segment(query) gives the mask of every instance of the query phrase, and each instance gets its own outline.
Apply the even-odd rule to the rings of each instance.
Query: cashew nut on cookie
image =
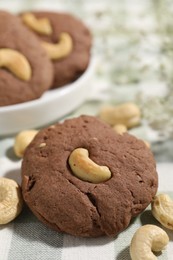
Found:
[[[111,173],[108,167],[106,166],[101,166],[92,161],[89,157],[89,154],[87,149],[81,148],[77,148],[70,154],[69,161],[70,166],[72,171],[75,176],[84,181],[88,181],[92,183],[99,183],[105,181],[106,181],[111,178]]]
[[[14,75],[18,78],[25,81],[29,81],[31,77],[32,71],[31,72],[31,67],[28,61],[24,55],[18,51],[11,49],[6,48],[2,48],[1,50],[0,48],[0,67],[3,67],[7,69]]]
[[[130,246],[130,255],[132,260],[156,260],[157,258],[153,253],[152,251],[158,252],[164,249],[167,244],[168,244],[169,240],[169,238],[165,231],[159,227],[154,225],[149,225],[149,224],[141,227],[137,230],[132,239]]]
[[[37,130],[25,130],[27,131],[23,131],[18,134],[15,139],[14,146],[14,151],[16,155],[16,156],[21,157],[23,157],[26,147],[28,146],[38,132]]]
[[[155,218],[165,227],[169,229],[173,230],[173,200],[166,194],[158,194],[160,195],[156,195],[153,201],[151,207],[152,205],[152,213]]]
[[[20,213],[22,209],[23,203],[20,186],[13,180],[1,177],[0,180],[0,224],[6,224],[8,223],[17,217]]]
[[[44,35],[51,35],[52,33],[52,27],[50,22],[48,18],[41,18],[39,19],[35,17],[32,13],[26,13],[22,15],[22,19],[25,24],[26,25],[31,29],[34,31]]]
[[[43,42],[42,43],[43,48],[45,49],[50,59],[55,60],[63,58],[67,56],[71,53],[73,46],[73,42],[71,36],[67,33],[61,33],[59,37],[59,39],[58,43],[55,44],[46,42],[45,41]]]

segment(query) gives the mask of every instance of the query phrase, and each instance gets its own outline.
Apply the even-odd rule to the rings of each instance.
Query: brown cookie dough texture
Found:
[[[52,28],[52,33],[49,35],[45,35],[41,33],[34,31],[39,37],[41,41],[44,41],[52,43],[57,43],[59,39],[61,33],[67,33],[71,36],[73,43],[72,51],[69,55],[63,58],[55,60],[52,60],[54,68],[54,80],[52,88],[56,88],[64,85],[74,81],[81,76],[82,73],[87,69],[89,62],[90,58],[91,40],[91,36],[90,32],[86,26],[78,19],[71,15],[66,13],[41,12],[33,12],[34,16],[38,19],[47,18]]]
[[[55,230],[65,232],[76,236],[93,237],[104,235],[115,236],[129,225],[131,219],[145,209],[152,200],[157,190],[158,184],[155,161],[151,152],[143,142],[126,133],[122,135],[117,134],[107,125],[94,117],[86,116],[82,116],[78,118],[67,120],[64,123],[55,125],[40,131],[26,151],[22,166],[22,187],[24,199],[35,215],[44,223]],[[104,182],[96,184],[81,180],[74,176],[68,163],[68,159],[73,150],[77,148],[84,148],[88,150],[90,158],[99,165],[106,165],[110,170],[112,175],[110,179]]]
[[[19,18],[15,16],[4,11],[0,11],[0,52],[2,48],[7,49],[11,49],[16,51],[23,55],[29,63],[31,70],[31,76],[29,80],[23,80],[18,77],[13,73],[6,67],[0,66],[0,106],[5,106],[20,103],[27,101],[33,100],[38,98],[48,89],[49,89],[53,79],[53,70],[52,65],[46,54],[45,50],[41,47],[40,42],[35,35],[22,24]],[[14,61],[12,65],[10,60],[10,66],[19,66],[18,62]],[[21,69],[24,67],[20,65]],[[9,60],[5,62],[9,63]],[[1,65],[1,59],[0,62]]]

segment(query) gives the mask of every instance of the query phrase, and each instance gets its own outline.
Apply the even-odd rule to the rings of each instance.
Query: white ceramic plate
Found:
[[[51,90],[46,92],[42,97],[36,100],[23,103],[15,105],[0,107],[0,135],[8,135],[13,134],[25,129],[40,127],[46,124],[48,124],[64,116],[69,113],[83,103],[87,98],[90,92],[90,87],[89,80],[92,74],[95,62],[92,59],[90,63],[84,74],[78,79],[74,82],[58,89]]]

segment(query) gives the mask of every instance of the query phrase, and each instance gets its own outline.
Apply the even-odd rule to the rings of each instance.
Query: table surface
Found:
[[[138,104],[142,112],[142,124],[129,132],[134,135],[151,143],[151,149],[156,159],[159,176],[159,192],[165,192],[173,196],[173,188],[172,184],[173,176],[173,86],[172,68],[173,52],[172,44],[173,40],[172,25],[173,3],[167,0],[125,1],[104,0],[100,1],[69,0],[63,1],[43,0],[27,1],[7,0],[0,2],[0,9],[4,9],[15,13],[24,10],[39,10],[44,9],[70,12],[83,20],[93,33],[93,47],[92,54],[96,60],[95,72],[92,78],[93,93],[90,99],[64,118],[74,117],[82,114],[97,115],[101,106],[105,104],[117,104],[128,101]],[[92,259],[96,260],[113,259],[130,259],[129,252],[129,245],[132,235],[141,224],[150,223],[158,224],[151,215],[149,208],[137,218],[128,229],[112,240],[108,238],[90,239],[80,239],[65,235],[59,234],[46,228],[33,216],[29,210],[25,207],[21,215],[14,221],[8,225],[0,228],[0,259],[4,260],[8,259],[76,259]],[[20,183],[20,169],[21,161],[16,158],[13,151],[14,136],[0,137],[0,175],[15,179]],[[173,259],[173,234],[167,230],[171,241],[163,254],[158,255],[158,259]]]

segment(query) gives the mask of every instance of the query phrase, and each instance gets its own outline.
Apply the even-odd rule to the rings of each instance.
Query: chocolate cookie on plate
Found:
[[[48,89],[49,89],[53,79],[53,68],[51,63],[45,51],[40,44],[40,42],[34,34],[27,28],[23,24],[19,18],[9,13],[4,11],[0,11],[0,106],[4,106],[11,105],[28,101],[33,100],[38,98]]]
[[[142,141],[126,133],[122,135],[117,134],[106,124],[94,117],[88,116],[80,116],[82,117],[67,120],[63,123],[56,124],[40,131],[26,150],[23,161],[22,168],[22,189],[24,199],[35,215],[44,223],[55,230],[65,232],[76,236],[91,237],[95,237],[103,235],[115,236],[129,225],[132,218],[144,210],[152,200],[157,191],[158,183],[158,179],[155,162],[151,152]]]
[[[21,18],[24,24],[34,32],[40,39],[49,56],[53,63],[54,69],[54,80],[52,88],[56,88],[64,85],[74,81],[86,70],[90,60],[91,38],[90,32],[86,26],[80,20],[69,14],[65,13],[41,12],[33,12],[29,13],[25,13],[21,14]]]

